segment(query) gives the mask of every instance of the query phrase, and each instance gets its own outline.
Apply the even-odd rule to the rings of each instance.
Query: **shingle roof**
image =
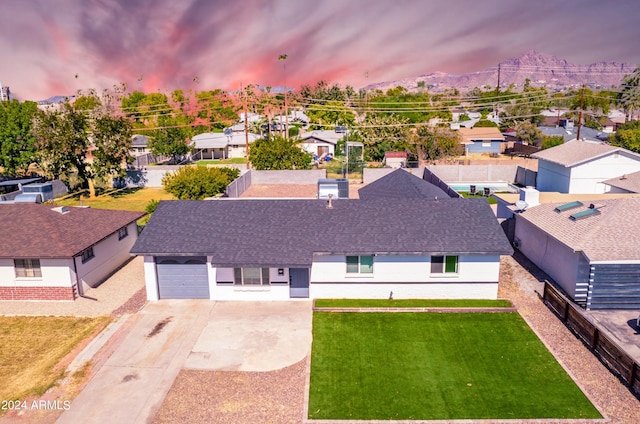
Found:
[[[640,239],[636,236],[640,231],[640,221],[638,215],[640,208],[640,198],[619,198],[621,199],[600,200],[592,202],[596,205],[606,205],[598,209],[600,214],[590,216],[575,221],[570,219],[570,215],[585,210],[589,207],[590,202],[583,202],[584,206],[556,213],[555,208],[563,203],[556,203],[544,204],[528,209],[517,216],[517,220],[522,219],[530,222],[575,251],[582,251],[592,261],[636,260],[640,259]]]
[[[512,254],[512,249],[485,199],[401,200],[361,200],[333,199],[333,208],[329,209],[325,200],[223,200],[201,201],[162,201],[130,252],[142,255],[207,255],[212,257],[212,263],[219,266],[311,266],[313,254],[367,254],[391,252],[397,254]]]
[[[77,254],[113,233],[119,229],[144,216],[145,212],[137,212],[86,208],[68,207],[68,213],[62,214],[52,210],[52,206],[41,204],[0,204],[0,219],[3,235],[0,245],[0,258],[69,258]]]
[[[336,132],[333,130],[315,130],[301,134],[300,139],[304,142],[310,138],[314,138],[328,143],[335,144],[344,138],[345,134]]]
[[[575,166],[585,162],[609,155],[615,153],[621,153],[635,158],[640,162],[640,155],[625,149],[605,144],[580,141],[574,140],[539,152],[532,155],[531,157],[548,161],[554,163],[569,167]]]
[[[640,193],[640,172],[637,172],[629,174],[603,181],[603,183],[608,185],[622,189],[634,193]]]
[[[359,198],[364,200],[373,199],[436,199],[445,199],[450,197],[443,190],[431,183],[411,174],[407,171],[403,169],[398,169],[363,187],[358,190]]]
[[[465,141],[484,140],[504,140],[505,138],[498,128],[494,127],[474,127],[472,128],[461,128],[458,130]]]

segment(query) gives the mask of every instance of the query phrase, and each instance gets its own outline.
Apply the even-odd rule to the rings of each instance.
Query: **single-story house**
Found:
[[[302,149],[314,155],[317,155],[318,159],[321,160],[328,155],[335,156],[335,148],[338,141],[342,140],[345,134],[334,130],[313,130],[315,131],[306,132],[300,135],[300,140]]]
[[[43,204],[28,204],[24,203],[0,204],[0,220],[3,224],[3,239],[0,245],[0,300],[73,300],[87,289],[98,285],[130,258],[129,251],[138,237],[137,220],[146,214],[142,212],[107,210],[78,207],[53,207]]]
[[[494,153],[498,154],[505,150],[505,137],[497,127],[474,127],[472,128],[461,128],[458,130],[462,138],[461,142],[465,148],[465,154],[474,153]]]
[[[193,148],[192,156],[193,160],[213,159],[241,158],[246,156],[246,148],[247,138],[244,132],[236,132],[228,131],[225,133],[204,133],[194,136],[191,140]],[[252,133],[248,133],[248,142],[252,143],[262,136]]]
[[[553,136],[555,137],[562,136],[565,143],[574,140],[578,140],[578,127],[573,126],[573,122],[565,119],[560,119],[560,126],[537,126],[543,136]],[[580,128],[580,141],[595,142],[599,142],[608,141],[609,137],[609,134],[603,131],[599,131],[582,125]]]
[[[408,154],[405,152],[394,151],[396,152],[385,152],[383,160],[383,165],[387,167],[396,168],[403,168],[407,167],[408,159]]]
[[[151,152],[148,145],[149,139],[146,135],[133,135],[131,140],[132,140],[130,152],[133,157],[144,155]]]
[[[640,193],[640,171],[629,174],[624,174],[614,178],[607,180],[603,181],[606,187],[606,192],[613,193]]]
[[[512,249],[485,199],[452,199],[422,200],[416,199],[372,200],[339,199],[289,200],[221,199],[208,201],[162,201],[130,252],[135,255],[143,255],[148,300],[167,298],[202,298],[218,300],[285,300],[293,298],[470,298],[496,299],[501,255],[511,255]]]
[[[604,193],[608,186],[603,182],[622,175],[640,171],[640,154],[622,148],[600,143],[596,143],[575,140],[535,153],[530,157],[538,159],[537,190],[542,191],[553,191],[563,193]]]
[[[359,198],[363,200],[376,199],[429,199],[433,200],[440,199],[446,199],[451,197],[443,190],[437,186],[419,177],[412,174],[408,171],[403,169],[397,169],[359,189],[358,194]]]
[[[566,203],[552,203],[535,206],[515,215],[515,243],[523,254],[549,275],[573,300],[588,309],[640,309],[640,243],[636,235],[640,232],[640,222],[637,217],[640,206],[640,198],[603,199],[592,202],[574,201]]]

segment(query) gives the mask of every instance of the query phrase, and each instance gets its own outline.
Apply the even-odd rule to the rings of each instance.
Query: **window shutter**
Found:
[[[242,285],[242,279],[241,268],[234,268],[234,284],[237,285]]]
[[[269,277],[269,273],[270,269],[268,268],[262,268],[262,285],[268,285],[270,284]]]

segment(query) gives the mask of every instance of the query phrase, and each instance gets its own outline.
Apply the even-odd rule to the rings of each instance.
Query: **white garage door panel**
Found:
[[[191,258],[169,259],[157,258],[157,266],[159,293],[160,299],[194,299],[199,298],[206,299],[210,298],[207,267],[206,263],[196,263],[201,261]],[[189,263],[174,263],[179,262],[191,262]]]

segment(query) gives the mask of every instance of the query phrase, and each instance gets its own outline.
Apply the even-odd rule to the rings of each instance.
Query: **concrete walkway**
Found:
[[[62,414],[57,423],[62,424],[115,422],[120,423],[146,423],[154,417],[181,369],[260,371],[280,369],[298,362],[309,354],[311,346],[311,301],[275,302],[215,302],[207,300],[164,300],[150,303],[122,324],[123,329],[114,351],[72,403],[70,409]]]
[[[194,300],[162,302],[149,304],[137,314],[132,316],[133,326],[112,355],[97,372],[72,403],[69,409],[62,414],[57,423],[64,424],[113,422],[118,423],[144,423],[155,414],[207,322],[214,303]]]

